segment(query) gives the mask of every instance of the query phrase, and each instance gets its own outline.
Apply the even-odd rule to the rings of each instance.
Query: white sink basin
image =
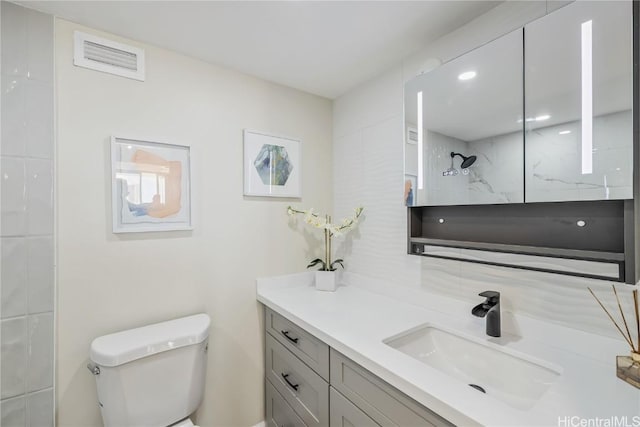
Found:
[[[501,348],[497,345],[461,336],[430,325],[425,325],[384,340],[384,343],[466,384],[480,386],[487,394],[517,409],[527,409],[532,407],[561,374],[561,369],[545,362],[537,361],[512,351]]]

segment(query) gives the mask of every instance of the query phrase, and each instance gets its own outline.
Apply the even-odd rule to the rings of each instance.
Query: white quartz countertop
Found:
[[[503,311],[503,337],[497,338],[486,337],[484,320],[471,316],[471,306],[463,302],[422,291],[404,290],[391,293],[388,287],[362,277],[350,276],[351,285],[342,285],[334,292],[317,291],[313,286],[313,276],[310,272],[293,275],[257,280],[257,300],[295,323],[409,396],[457,425],[534,426],[578,426],[580,422],[601,423],[588,425],[613,425],[614,420],[621,420],[629,426],[640,426],[640,391],[618,379],[615,372],[615,354],[629,354],[623,341],[592,334],[521,316],[516,316]],[[423,324],[428,324],[454,331],[460,335],[483,340],[559,367],[563,373],[530,409],[520,410],[473,389],[466,384],[435,369],[385,344],[383,340]],[[499,365],[495,375],[501,375]]]

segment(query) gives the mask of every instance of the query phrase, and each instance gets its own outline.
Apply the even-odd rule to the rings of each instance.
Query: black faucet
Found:
[[[486,317],[486,334],[493,337],[501,337],[500,295],[500,293],[495,291],[484,291],[478,295],[487,298],[484,302],[476,306],[472,310],[472,315],[479,317]]]

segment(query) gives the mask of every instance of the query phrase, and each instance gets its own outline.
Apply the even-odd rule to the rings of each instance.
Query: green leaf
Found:
[[[339,265],[344,269],[343,259],[338,259],[331,263],[330,267],[330,271],[334,271],[337,269],[336,265]]]
[[[319,264],[321,264],[321,266],[320,270],[326,270],[326,264],[322,259],[318,258],[313,260],[307,265],[308,266],[305,268],[310,268],[315,266]]]

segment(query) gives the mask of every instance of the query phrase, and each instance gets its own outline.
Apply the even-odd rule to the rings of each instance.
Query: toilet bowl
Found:
[[[210,319],[207,314],[199,314],[98,337],[91,343],[89,369],[94,375],[96,382],[98,402],[105,427],[196,427],[189,418],[200,405],[203,396],[206,370]]]

